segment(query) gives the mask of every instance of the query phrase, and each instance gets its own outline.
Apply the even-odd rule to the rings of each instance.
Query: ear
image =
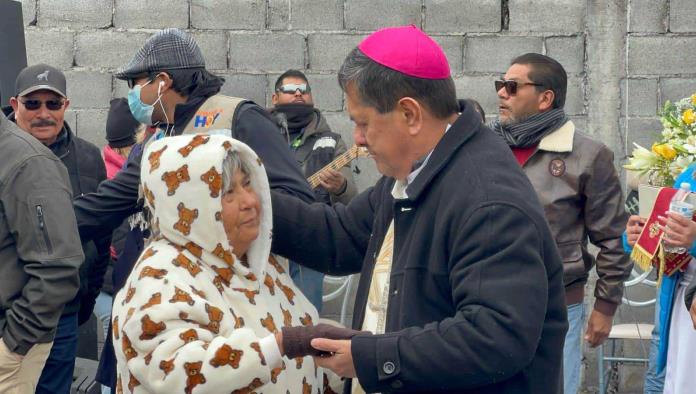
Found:
[[[540,94],[538,103],[539,111],[542,112],[552,109],[555,98],[555,93],[551,90],[546,90]]]
[[[63,111],[66,111],[68,108],[70,104],[70,100],[66,98],[65,98],[64,102]]]
[[[273,106],[277,105],[278,101],[278,97],[277,93],[273,93],[271,98]]]
[[[159,74],[157,78],[161,80],[157,82],[154,82],[159,85],[158,88],[159,89],[161,94],[165,94],[168,90],[172,88],[173,84],[173,80],[170,75],[164,72]]]
[[[15,97],[11,97],[9,101],[14,113],[15,112],[16,114],[19,104],[19,102],[17,98]]]
[[[419,133],[423,122],[423,108],[419,102],[410,97],[404,97],[398,101],[397,108],[400,112],[400,116],[403,116],[403,119],[409,130],[409,135],[415,135]]]

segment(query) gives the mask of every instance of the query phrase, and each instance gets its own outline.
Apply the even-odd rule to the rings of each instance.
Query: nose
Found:
[[[301,89],[296,89],[295,92],[295,97],[301,97],[302,95],[301,91],[299,90]]]
[[[248,189],[244,188],[242,192],[243,193],[240,200],[240,208],[245,210],[255,207],[258,199],[257,195],[253,189]]]
[[[353,133],[354,141],[356,145],[361,146],[366,146],[367,144],[366,138],[365,138],[364,134],[360,131],[358,127],[355,127]]]
[[[501,99],[505,99],[509,98],[509,96],[506,91],[505,86],[502,86],[497,92],[497,96]]]

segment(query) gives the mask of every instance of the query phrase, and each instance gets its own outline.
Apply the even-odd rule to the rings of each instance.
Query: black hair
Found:
[[[166,73],[172,78],[172,89],[183,96],[188,97],[193,95],[200,88],[217,87],[219,89],[226,82],[224,78],[213,74],[204,68],[194,68],[190,69],[185,69],[163,70],[148,73],[148,78],[151,80],[161,73]]]
[[[309,88],[309,83],[307,78],[305,74],[298,70],[294,69],[289,69],[279,76],[275,82],[274,91],[278,91],[282,85],[284,79],[289,77],[296,78],[304,80]]]
[[[338,81],[344,92],[350,83],[356,90],[362,103],[375,108],[381,114],[392,111],[400,98],[409,97],[415,99],[430,110],[437,119],[443,119],[458,112],[459,107],[457,102],[455,86],[451,77],[443,79],[427,79],[409,76],[377,63],[365,55],[357,46],[348,54],[341,67],[338,74]]]
[[[563,108],[565,104],[567,87],[567,76],[566,72],[560,63],[552,58],[538,53],[528,53],[517,57],[512,60],[511,65],[518,64],[531,66],[528,77],[533,82],[543,86],[534,86],[538,91],[551,90],[554,94],[553,108]]]
[[[475,110],[481,117],[483,123],[485,123],[486,122],[485,113],[484,109],[482,107],[479,102],[473,99],[464,99],[464,102],[468,105],[469,105],[473,106]]]

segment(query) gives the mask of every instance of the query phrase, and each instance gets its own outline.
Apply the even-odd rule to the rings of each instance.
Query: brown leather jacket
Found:
[[[628,278],[633,264],[622,249],[622,236],[628,217],[624,207],[621,185],[613,161],[613,152],[603,144],[576,130],[572,121],[568,121],[560,128],[542,139],[537,149],[522,167],[533,184],[541,202],[564,264],[564,283],[566,291],[566,301],[568,305],[582,302],[589,271],[596,263],[598,276],[595,291],[595,309],[606,314],[612,315],[620,303],[623,292],[623,282]],[[588,240],[600,249],[596,257],[588,253]]]

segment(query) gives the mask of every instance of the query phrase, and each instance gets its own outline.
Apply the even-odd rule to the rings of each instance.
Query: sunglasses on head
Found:
[[[45,104],[47,109],[52,111],[56,111],[61,109],[64,105],[64,101],[60,99],[52,99],[44,101],[37,99],[25,99],[23,100],[19,100],[25,107],[28,110],[32,111],[37,110],[41,108],[42,104]]]
[[[518,82],[514,80],[507,80],[501,79],[494,81],[496,92],[500,91],[504,87],[507,94],[510,95],[514,95],[518,92],[518,87],[529,85],[534,86],[544,86],[541,84],[530,82]]]
[[[311,90],[309,86],[307,84],[303,83],[304,84],[286,84],[279,87],[278,91],[283,93],[290,94],[294,94],[298,89],[302,95],[310,92]]]

